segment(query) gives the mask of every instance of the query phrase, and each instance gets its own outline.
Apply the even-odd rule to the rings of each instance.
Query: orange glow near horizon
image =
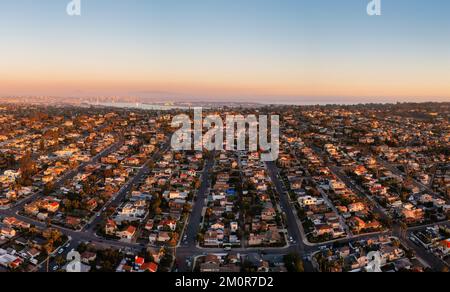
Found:
[[[18,61],[5,60],[6,66],[0,69],[0,96],[15,95],[83,96],[135,96],[182,99],[195,98],[211,98],[232,99],[247,98],[252,101],[269,101],[280,98],[286,101],[301,102],[300,98],[326,98],[341,97],[356,102],[366,99],[377,101],[380,97],[389,98],[393,101],[403,100],[420,101],[450,101],[450,61],[433,60],[432,62],[413,62],[412,56],[400,58],[377,56],[373,59],[371,54],[341,61],[338,56],[316,56],[306,61],[300,58],[295,62],[274,57],[256,56],[247,59],[243,56],[235,56],[222,59],[193,57],[182,54],[173,56],[170,61],[158,59],[152,53],[143,59],[133,56],[125,58],[117,58],[117,54],[110,53],[100,58],[100,52],[85,53],[74,60],[63,54],[52,56],[46,51],[26,56]],[[40,60],[52,60],[46,63]]]
[[[72,75],[49,74],[41,73],[29,78],[23,78],[0,75],[0,95],[38,95],[61,96],[93,96],[98,95],[137,96],[180,97],[211,97],[226,98],[241,97],[250,98],[254,101],[260,99],[264,102],[266,98],[278,97],[295,102],[300,97],[320,98],[335,97],[344,97],[357,102],[362,98],[368,98],[387,97],[401,99],[411,99],[411,101],[450,101],[450,90],[448,78],[444,74],[440,81],[432,76],[427,78],[419,76],[413,79],[405,78],[396,78],[386,75],[376,78],[369,76],[364,79],[358,76],[323,76],[324,74],[303,75],[297,79],[293,77],[285,78],[267,76],[263,78],[247,78],[238,75],[215,78],[211,76],[177,76],[173,74],[174,79],[162,75],[146,79],[138,76],[90,75],[86,74]]]

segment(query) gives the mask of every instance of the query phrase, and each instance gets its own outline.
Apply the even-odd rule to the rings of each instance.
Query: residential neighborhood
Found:
[[[14,121],[7,127],[3,123],[0,147],[0,271],[55,272],[73,271],[70,254],[80,254],[80,272],[372,272],[414,272],[447,271],[449,267],[449,154],[450,130],[447,105],[430,104],[420,107],[410,104],[397,104],[394,109],[382,105],[348,106],[258,107],[258,113],[269,115],[281,114],[279,155],[275,161],[263,161],[261,149],[233,150],[225,141],[221,150],[174,150],[170,143],[176,128],[171,124],[174,117],[187,109],[150,110],[99,106],[81,107],[72,106],[46,107],[37,105],[3,106],[0,111],[0,119]],[[203,115],[250,115],[255,108],[234,107],[204,109]]]

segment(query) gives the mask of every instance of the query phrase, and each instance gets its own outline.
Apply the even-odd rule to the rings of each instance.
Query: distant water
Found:
[[[172,105],[160,105],[140,103],[116,102],[117,103],[107,102],[99,103],[92,103],[92,105],[96,105],[108,107],[127,108],[133,109],[152,110],[166,111],[175,110],[191,110],[196,106],[188,107],[190,106]],[[312,106],[317,105],[321,106],[330,105],[356,105],[362,103],[344,101],[340,102],[316,101],[285,101],[272,101],[274,102],[267,101],[262,102],[255,104],[261,106],[267,105],[282,106]],[[205,109],[211,107],[202,107]]]
[[[146,104],[138,103],[131,103],[121,102],[113,103],[107,102],[109,103],[96,103],[91,105],[95,105],[108,107],[127,108],[135,109],[150,110],[170,111],[171,110],[185,110],[190,109],[190,107],[184,106],[179,106],[173,105],[175,106],[159,105]]]
[[[263,102],[263,104],[268,105],[275,105],[284,106],[288,105],[299,106],[313,106],[317,105],[321,106],[332,105],[355,105],[367,103],[369,102],[362,102],[342,101],[275,101],[271,102],[267,101],[268,102]]]

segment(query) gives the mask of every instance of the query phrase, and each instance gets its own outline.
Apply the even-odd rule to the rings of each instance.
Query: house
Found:
[[[294,190],[300,190],[302,187],[302,180],[294,180],[292,181],[291,182],[291,189]]]
[[[447,214],[450,214],[450,205],[447,205],[443,206],[443,212]]]
[[[335,220],[339,221],[339,216],[334,212],[331,212],[324,214],[324,218],[327,222],[330,221],[337,221]]]
[[[205,273],[216,273],[220,272],[220,264],[216,263],[202,263],[200,266],[200,272]]]
[[[91,262],[95,261],[97,257],[96,253],[85,251],[87,252],[82,253],[81,256],[81,261],[86,264],[90,264]]]
[[[129,157],[125,159],[124,162],[127,165],[135,166],[139,166],[141,164],[141,160],[139,158],[135,157]]]
[[[36,216],[38,220],[43,221],[47,220],[48,216],[48,213],[38,213]]]
[[[16,236],[16,231],[14,229],[7,227],[2,227],[0,231],[0,234],[5,237],[8,238],[14,238],[12,237]]]
[[[425,194],[421,196],[419,200],[422,204],[432,203],[433,202],[433,198],[432,196],[428,194]]]
[[[317,205],[319,200],[317,198],[310,196],[302,196],[297,199],[300,206],[303,207],[314,205]],[[320,203],[323,203],[323,200],[320,200]]]
[[[6,268],[10,268],[15,269],[21,266],[23,262],[23,260],[22,259],[16,256],[8,254],[2,254],[4,255],[0,255],[0,266],[2,266]]]
[[[274,220],[274,219],[276,215],[275,209],[273,207],[270,203],[266,205],[261,214],[261,219],[265,221],[269,221]]]
[[[58,202],[54,201],[50,202],[47,202],[46,206],[45,204],[45,208],[46,208],[48,212],[53,213],[57,212],[60,206],[60,204]]]
[[[264,242],[269,244],[273,244],[281,242],[281,236],[279,231],[277,227],[275,226],[270,226],[265,234]]]
[[[239,227],[238,223],[236,222],[231,222],[230,225],[230,229],[232,233],[233,231],[233,233],[238,231]]]
[[[433,200],[434,206],[438,207],[438,208],[440,207],[444,208],[446,204],[446,201],[442,199],[438,198],[434,199]],[[446,211],[444,210],[443,210],[444,212]]]
[[[131,240],[135,235],[137,230],[136,227],[132,226],[128,226],[125,230],[118,232],[117,233],[118,237],[120,237],[122,239]]]
[[[361,166],[357,166],[354,171],[354,172],[357,176],[361,176],[366,174],[367,173],[367,169],[364,166],[360,165]]]
[[[108,220],[106,225],[105,228],[105,233],[108,235],[115,235],[118,228],[117,225],[114,220]]]
[[[10,227],[14,227],[19,228],[28,229],[32,226],[28,223],[26,223],[17,219],[14,217],[6,217],[5,219],[4,217],[3,223]]]
[[[402,210],[402,214],[404,218],[405,218],[407,222],[419,222],[424,220],[425,215],[423,210],[421,209],[407,208],[403,208]]]
[[[378,230],[382,228],[383,227],[381,223],[375,220],[371,222],[365,224],[365,229],[370,230]]]
[[[158,235],[157,241],[162,242],[166,242],[170,241],[171,237],[169,233],[167,232],[159,232]]]
[[[440,251],[441,251],[444,256],[448,255],[450,252],[450,239],[445,239],[447,240],[444,240],[439,243],[439,247],[438,247]]]
[[[13,200],[17,198],[17,193],[14,191],[10,191],[6,193],[6,198],[9,200]]]
[[[347,246],[345,246],[339,249],[339,256],[343,258],[347,257],[349,256],[351,251],[349,247]]]
[[[211,263],[220,264],[220,257],[216,255],[212,254],[207,254],[209,255],[206,255],[204,262],[207,263]]]
[[[210,228],[213,230],[223,230],[225,229],[225,225],[221,222],[216,222],[218,223],[212,224]]]
[[[29,214],[30,215],[37,215],[39,213],[39,209],[37,205],[38,204],[28,204],[30,205],[25,205],[24,209],[25,213]]]
[[[150,263],[145,263],[140,266],[139,270],[143,272],[149,272],[154,273],[158,271],[158,265],[156,263],[152,262]]]
[[[161,230],[167,227],[168,228],[172,231],[175,231],[177,226],[177,222],[174,220],[165,219],[160,222],[157,227],[158,230]]]
[[[217,231],[209,230],[205,233],[204,238],[204,245],[207,246],[218,246],[222,243],[219,240]]]
[[[269,262],[265,261],[262,261],[258,264],[257,268],[257,272],[262,272],[266,273],[269,272]]]
[[[140,267],[145,263],[145,259],[141,257],[136,256],[135,259],[135,266]]]
[[[42,181],[43,183],[47,184],[53,181],[54,179],[54,177],[50,175],[45,175],[47,176],[42,177]]]
[[[66,224],[69,226],[74,227],[78,227],[81,223],[81,219],[79,218],[74,217],[70,216],[69,215],[66,219]]]
[[[130,220],[133,218],[138,218],[144,216],[146,213],[146,211],[144,207],[138,206],[132,203],[127,203],[122,209],[119,214],[121,216],[127,218],[124,220]]]
[[[39,256],[41,253],[42,252],[35,248],[30,248],[27,252],[27,253],[31,258],[35,258]]]
[[[29,244],[29,240],[23,237],[20,237],[16,238],[14,242],[20,246],[24,246],[24,247],[28,245]]]
[[[31,246],[37,249],[42,250],[43,248],[47,242],[48,241],[44,238],[40,236],[36,237],[31,240]]]
[[[93,198],[89,200],[86,203],[86,205],[87,209],[91,211],[91,212],[95,210],[96,209],[98,205],[97,201]]]
[[[329,182],[329,186],[331,190],[337,191],[342,190],[346,188],[346,186],[343,182],[334,180],[330,180]]]
[[[353,203],[348,205],[347,207],[349,212],[357,212],[364,211],[366,209],[365,204],[361,202],[356,202],[358,203]]]
[[[384,260],[387,262],[389,262],[397,260],[401,258],[405,255],[405,252],[401,249],[397,247],[390,245],[382,245],[380,249],[380,252],[383,260]]]
[[[144,230],[152,231],[154,226],[154,220],[150,219],[151,220],[148,220],[144,228],[146,229]]]
[[[148,249],[147,247],[147,252],[150,254],[153,259],[154,262],[158,264],[159,264],[164,255],[164,249],[162,248],[157,248],[149,247]]]
[[[152,244],[156,242],[158,238],[158,233],[150,233],[149,238],[149,242]]]
[[[251,233],[248,238],[248,245],[251,246],[257,246],[262,245],[264,238],[262,235]]]
[[[105,164],[118,164],[119,162],[118,158],[117,157],[113,155],[108,155],[110,156],[104,157],[101,158],[101,162]]]
[[[410,270],[412,267],[413,266],[411,262],[408,258],[403,258],[394,262],[395,271],[403,271]]]
[[[327,224],[321,224],[317,226],[316,226],[314,231],[314,235],[317,237],[318,236],[322,236],[328,234],[332,234],[333,232],[333,227]]]
[[[343,214],[348,213],[348,208],[345,206],[336,206],[336,208],[339,212]]]
[[[163,195],[163,197],[170,200],[181,199],[186,199],[188,196],[188,192],[172,191],[166,191]]]
[[[0,206],[5,206],[9,205],[10,201],[9,199],[5,198],[0,198]]]

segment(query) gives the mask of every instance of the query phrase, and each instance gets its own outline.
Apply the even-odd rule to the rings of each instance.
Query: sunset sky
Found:
[[[0,6],[1,11],[0,24],[1,45],[0,64],[0,96],[18,95],[86,96],[104,95],[138,96],[172,100],[198,100],[286,102],[327,102],[450,101],[450,0],[382,0],[382,17],[369,17],[366,13],[367,0],[104,0],[82,0],[82,17],[68,17],[65,11],[68,0],[2,0]]]

